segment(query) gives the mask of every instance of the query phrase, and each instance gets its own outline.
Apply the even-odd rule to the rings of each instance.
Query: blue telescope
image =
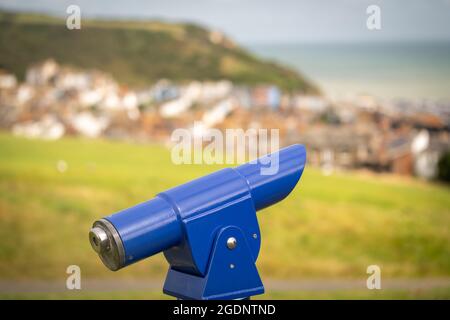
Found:
[[[160,252],[164,252],[165,257],[170,266],[163,289],[164,293],[182,299],[240,299],[264,293],[264,288],[255,265],[260,250],[261,238],[256,212],[283,200],[293,189],[302,175],[306,160],[306,151],[302,145],[292,145],[277,152],[241,166],[221,170],[158,194],[155,198],[96,221],[90,231],[89,238],[92,246],[106,266],[114,271]],[[276,160],[277,170],[264,171],[265,165]]]

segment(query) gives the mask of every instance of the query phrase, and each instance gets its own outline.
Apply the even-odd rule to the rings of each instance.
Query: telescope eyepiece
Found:
[[[92,247],[98,254],[102,261],[110,270],[115,271],[121,268],[125,265],[125,255],[122,241],[116,229],[110,222],[105,219],[102,219],[95,222],[89,233],[89,239]]]
[[[95,227],[90,230],[90,242],[92,247],[96,252],[100,254],[101,253],[109,250],[110,249],[109,240],[107,234],[102,228],[98,227]]]

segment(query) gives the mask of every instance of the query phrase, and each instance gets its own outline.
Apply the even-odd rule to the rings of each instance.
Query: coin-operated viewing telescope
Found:
[[[234,168],[226,168],[161,193],[151,200],[96,221],[89,233],[91,245],[108,268],[114,271],[162,251],[170,265],[163,289],[164,293],[182,299],[240,299],[264,293],[264,288],[255,265],[260,250],[261,238],[256,212],[283,200],[293,189],[302,175],[306,160],[305,148],[301,145],[292,145],[268,156]],[[278,160],[278,170],[264,174],[263,166],[267,159]]]

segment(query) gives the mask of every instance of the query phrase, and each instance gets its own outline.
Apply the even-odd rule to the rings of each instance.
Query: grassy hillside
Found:
[[[0,279],[64,279],[67,265],[74,264],[80,265],[84,277],[95,278],[163,277],[168,267],[161,254],[114,273],[105,268],[90,247],[87,235],[93,221],[108,214],[151,198],[158,192],[213,171],[219,167],[188,165],[176,166],[171,163],[169,151],[163,147],[150,145],[134,145],[96,140],[66,139],[57,142],[33,141],[0,134]],[[300,184],[285,201],[258,214],[262,229],[262,248],[258,263],[263,278],[311,278],[342,277],[365,278],[367,265],[379,264],[384,277],[446,277],[450,275],[450,188],[443,186],[424,183],[409,179],[355,174],[337,174],[326,178],[313,168],[307,168]],[[59,160],[67,161],[68,169],[62,174],[55,169]]]
[[[295,71],[279,65],[261,60],[227,40],[214,44],[210,39],[210,31],[192,24],[172,24],[156,21],[102,21],[82,20],[82,30],[67,30],[64,20],[46,16],[4,13],[0,13],[0,67],[12,71],[22,78],[29,64],[51,57],[55,58],[58,62],[84,68],[94,68],[109,72],[121,82],[133,85],[144,85],[161,78],[167,78],[181,81],[191,79],[206,80],[229,79],[238,83],[251,84],[259,84],[270,83],[275,84],[286,90],[296,90],[308,92],[317,92],[316,88]]]

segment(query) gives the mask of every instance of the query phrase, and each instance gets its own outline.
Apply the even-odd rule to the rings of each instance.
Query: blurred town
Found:
[[[313,96],[300,93],[287,93],[272,85],[245,86],[235,84],[229,81],[176,83],[163,79],[145,88],[137,89],[118,84],[112,76],[96,70],[82,70],[60,65],[55,60],[50,59],[29,67],[23,82],[19,82],[15,76],[5,70],[0,70],[0,127],[17,135],[33,138],[52,139],[76,135],[94,138],[98,137],[145,142],[167,143],[173,131],[178,128],[192,128],[193,122],[200,122],[206,133],[207,128],[280,129],[280,146],[301,142],[307,146],[309,164],[321,167],[326,174],[338,169],[363,169],[407,175],[414,175],[427,179],[436,178],[439,158],[450,149],[450,102],[394,100],[380,100],[368,95],[361,95],[333,100],[322,95]]]

